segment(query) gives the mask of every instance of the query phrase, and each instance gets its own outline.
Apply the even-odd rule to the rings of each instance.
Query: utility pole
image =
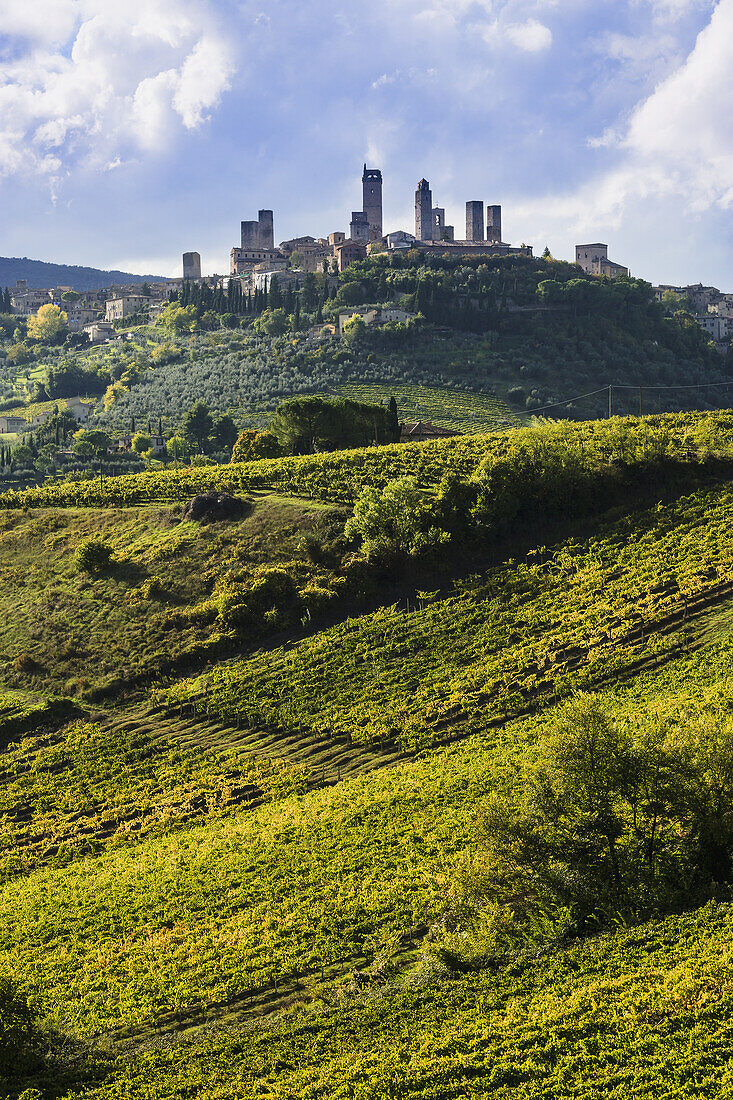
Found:
[[[612,384],[609,384],[608,389],[608,418],[612,418]]]
[[[643,391],[642,386],[639,386],[639,416],[641,417],[643,414]]]

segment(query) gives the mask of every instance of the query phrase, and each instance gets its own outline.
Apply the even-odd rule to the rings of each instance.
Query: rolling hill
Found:
[[[13,288],[18,280],[26,280],[29,288],[49,288],[59,286],[67,286],[77,291],[83,291],[101,289],[114,284],[124,284],[139,283],[146,281],[163,281],[163,277],[151,275],[136,275],[116,270],[104,270],[86,266],[59,264],[25,258],[0,257],[0,286]]]
[[[415,444],[130,476],[109,481],[51,484],[0,498],[2,692],[0,696],[0,1096],[36,1089],[50,1100],[264,1100],[512,1098],[570,1100],[726,1097],[731,1091],[731,937],[733,933],[733,515],[731,414],[723,412],[556,425]],[[445,535],[407,556],[397,548],[371,556],[343,527],[355,504],[415,478]],[[180,504],[211,484],[248,502],[242,514],[204,525],[186,519]],[[109,545],[111,561],[89,568],[78,552],[96,538]]]

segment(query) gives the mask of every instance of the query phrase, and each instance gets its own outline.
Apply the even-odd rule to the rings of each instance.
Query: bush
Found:
[[[278,440],[274,433],[267,431],[244,431],[239,436],[234,445],[231,461],[234,463],[260,460],[261,459],[276,458],[282,456],[282,449]]]
[[[112,547],[104,540],[92,537],[83,541],[77,548],[75,554],[75,562],[79,571],[84,571],[93,574],[101,573],[109,567],[113,557]]]
[[[14,670],[23,673],[31,673],[36,669],[37,663],[31,654],[27,652],[22,652],[14,659],[13,664]]]
[[[449,539],[449,535],[435,526],[431,501],[419,487],[414,478],[402,477],[389,482],[382,490],[372,487],[365,488],[355,505],[353,514],[347,522],[345,532],[347,538],[361,537],[364,554],[370,559],[398,555],[413,556]]]
[[[7,978],[0,978],[0,1092],[4,1093],[21,1080],[23,1076],[32,1072],[40,1066],[41,1060],[39,1052],[41,1038],[33,1012],[15,984]]]
[[[480,940],[489,926],[509,945],[513,936],[546,939],[562,932],[576,934],[613,926],[618,920],[635,921],[729,896],[733,877],[733,719],[709,706],[646,714],[642,722],[616,719],[601,696],[579,693],[558,711],[524,768],[523,792],[493,792],[479,816],[482,845],[456,873],[444,923]]]

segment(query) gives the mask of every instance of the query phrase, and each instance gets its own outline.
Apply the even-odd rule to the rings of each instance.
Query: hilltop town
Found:
[[[281,290],[291,286],[297,291],[307,273],[321,273],[334,277],[354,263],[383,252],[394,254],[413,250],[453,258],[472,258],[484,254],[494,256],[533,255],[532,247],[525,244],[514,246],[503,241],[502,206],[475,200],[465,202],[465,237],[457,239],[454,225],[446,223],[446,209],[435,204],[429,182],[421,178],[415,192],[414,233],[401,228],[384,233],[383,218],[383,179],[381,170],[364,165],[362,179],[362,210],[351,211],[348,234],[338,230],[319,237],[304,235],[275,243],[275,219],[273,209],[259,209],[257,219],[241,221],[239,243],[230,249],[229,274],[203,274],[199,251],[183,252],[181,278],[113,285],[79,294],[72,285],[32,289],[24,279],[6,290],[3,307],[7,313],[27,318],[49,303],[62,307],[67,314],[69,331],[94,344],[116,339],[118,322],[154,320],[186,281],[229,293],[233,282],[242,296],[267,291],[275,275]],[[679,308],[688,311],[724,354],[733,336],[733,294],[701,283],[687,286],[661,285],[654,288],[658,301],[679,301]],[[575,263],[588,275],[611,280],[629,277],[629,268],[610,259],[605,242],[575,245]]]

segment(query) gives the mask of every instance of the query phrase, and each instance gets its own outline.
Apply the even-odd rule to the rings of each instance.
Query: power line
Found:
[[[609,395],[609,406],[610,408],[612,391],[617,390],[647,391],[664,392],[696,390],[704,388],[724,388],[733,386],[733,379],[727,382],[705,383],[700,383],[689,385],[649,385],[644,383],[640,385],[618,384],[607,384],[593,391],[578,395],[534,409],[519,412],[517,415],[533,416],[537,414],[554,408],[563,407],[586,398],[604,393]]]

